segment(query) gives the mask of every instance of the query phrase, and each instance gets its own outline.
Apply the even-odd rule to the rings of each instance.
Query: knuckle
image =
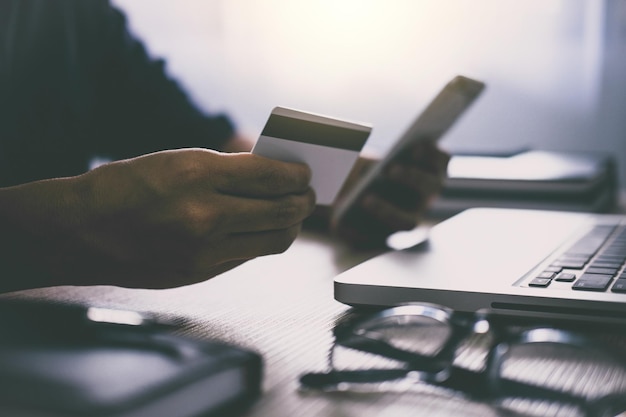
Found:
[[[193,185],[205,180],[209,173],[207,172],[206,165],[197,157],[192,153],[182,161],[177,161],[175,166],[167,170],[169,179],[170,179],[169,184],[170,189],[174,189]]]
[[[282,225],[289,225],[293,223],[298,220],[299,216],[300,210],[293,197],[282,198],[276,211],[277,224]]]
[[[203,204],[195,202],[186,202],[179,210],[179,215],[181,220],[183,232],[188,236],[194,238],[201,238],[214,233],[216,228],[220,223],[223,214],[216,208],[210,208]]]
[[[224,168],[222,162],[212,151],[200,149],[186,149],[184,150],[172,151],[171,162],[171,166],[163,167],[162,171],[169,176],[172,187],[194,187],[198,186],[210,188],[217,178],[227,182],[237,175],[237,173]]]
[[[269,247],[270,253],[274,254],[283,253],[289,248],[296,238],[300,230],[300,226],[296,225],[276,232],[272,239],[271,245]]]
[[[298,179],[298,184],[302,184],[302,186],[305,186],[309,184],[312,178],[312,171],[309,165],[303,164],[301,164],[301,168],[298,172],[299,175],[297,179]]]
[[[303,194],[292,195],[282,198],[276,211],[277,220],[278,224],[288,226],[300,222],[312,212],[315,204],[315,195],[312,189]]]
[[[171,163],[176,167],[170,167],[170,172],[175,174],[175,176],[184,181],[189,181],[195,179],[204,174],[206,163],[201,159],[199,152],[188,151],[184,154],[184,158],[179,156],[183,155],[178,153],[173,153],[172,156]]]
[[[309,166],[302,164],[298,165],[294,164],[286,165],[282,164],[272,163],[265,168],[259,178],[263,183],[267,189],[271,189],[280,192],[290,192],[304,190],[308,185],[312,175]]]
[[[309,210],[309,214],[313,212],[316,206],[316,202],[317,198],[316,194],[313,188],[311,187],[310,186],[306,194],[307,201],[306,204]]]
[[[259,171],[257,176],[258,180],[263,184],[264,188],[269,189],[280,189],[285,181],[286,176],[282,170],[280,169],[278,164],[272,163],[265,166]]]

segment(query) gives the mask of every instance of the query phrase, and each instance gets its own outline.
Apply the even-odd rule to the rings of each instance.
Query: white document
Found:
[[[311,185],[316,193],[318,204],[327,205],[332,204],[357,159],[371,131],[371,126],[366,125],[281,107],[276,107],[272,112],[252,152],[262,156],[288,162],[299,162],[306,163],[312,169],[312,176]]]

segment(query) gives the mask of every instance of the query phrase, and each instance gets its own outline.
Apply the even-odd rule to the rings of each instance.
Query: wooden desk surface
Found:
[[[167,290],[134,290],[109,287],[61,287],[28,291],[7,295],[11,297],[46,299],[70,303],[146,311],[168,317],[184,318],[185,325],[181,332],[197,337],[218,339],[256,350],[262,354],[265,360],[264,395],[243,415],[250,416],[317,416],[344,417],[424,415],[459,416],[483,416],[500,415],[497,411],[485,404],[468,401],[425,388],[420,392],[373,394],[367,395],[352,393],[331,394],[303,393],[298,390],[298,376],[308,371],[325,369],[328,350],[332,342],[331,329],[336,319],[349,309],[333,299],[333,276],[375,254],[374,252],[356,253],[325,235],[307,231],[300,236],[288,251],[283,254],[259,258],[206,282],[191,286]]]

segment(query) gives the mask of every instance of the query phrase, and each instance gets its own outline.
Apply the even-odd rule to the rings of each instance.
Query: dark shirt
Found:
[[[142,44],[129,33],[124,16],[105,0],[0,0],[0,187],[46,178],[76,175],[86,171],[93,156],[121,159],[165,149],[199,146],[213,148],[220,147],[233,133],[233,125],[225,115],[207,115],[197,109],[177,84],[166,75],[162,61],[150,58]]]

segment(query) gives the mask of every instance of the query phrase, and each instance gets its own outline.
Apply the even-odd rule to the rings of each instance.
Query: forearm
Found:
[[[13,187],[0,189],[0,292],[4,292],[39,287],[69,284],[60,265],[64,262],[67,246],[66,237],[72,223],[78,222],[81,217],[77,211],[81,207],[73,178],[35,182]]]

